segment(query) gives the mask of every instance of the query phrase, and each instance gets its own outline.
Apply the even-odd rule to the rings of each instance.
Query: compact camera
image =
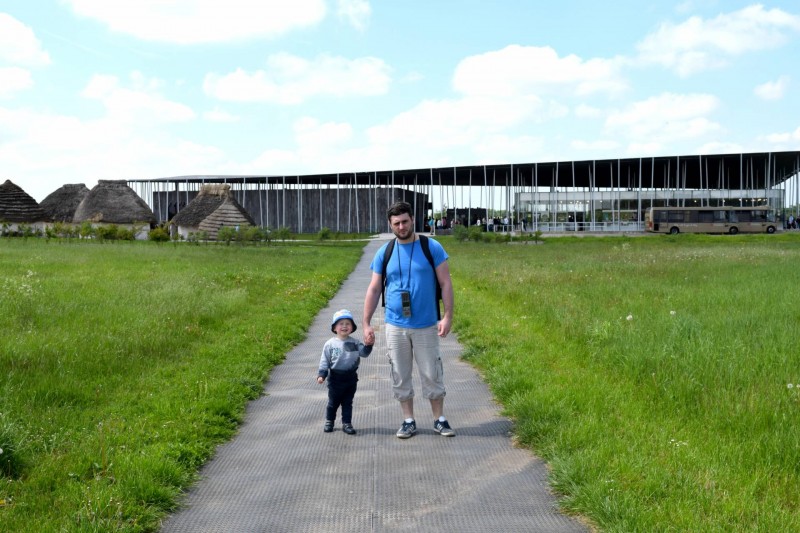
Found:
[[[400,295],[401,295],[402,308],[403,316],[407,318],[411,316],[411,301],[410,292],[406,291],[401,291]]]

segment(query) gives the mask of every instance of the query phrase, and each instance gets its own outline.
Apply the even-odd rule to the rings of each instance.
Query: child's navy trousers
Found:
[[[326,420],[335,421],[338,408],[341,406],[341,419],[343,424],[348,424],[352,423],[352,408],[353,400],[357,387],[358,378],[356,369],[349,371],[344,371],[330,370],[328,378],[328,403],[326,411]]]

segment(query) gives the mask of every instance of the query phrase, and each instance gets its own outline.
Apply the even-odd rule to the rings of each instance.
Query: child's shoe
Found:
[[[350,423],[345,423],[342,428],[343,432],[349,435],[352,435],[356,434],[356,431]]]
[[[324,432],[329,433],[333,431],[334,423],[333,421],[329,420],[328,419],[325,423],[323,430]]]

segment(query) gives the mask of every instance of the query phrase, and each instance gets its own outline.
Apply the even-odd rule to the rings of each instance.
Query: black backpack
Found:
[[[435,285],[435,305],[437,313],[437,320],[441,319],[440,305],[439,304],[442,298],[441,288],[436,275],[434,261],[430,249],[428,237],[424,235],[418,235],[421,247],[424,254],[432,268]],[[396,239],[392,239],[388,244],[384,254],[382,273],[382,304],[384,308],[385,306],[386,273],[390,258],[393,252]]]

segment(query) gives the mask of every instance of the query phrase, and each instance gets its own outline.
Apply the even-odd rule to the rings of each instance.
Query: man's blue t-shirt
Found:
[[[396,242],[387,268],[385,298],[385,322],[398,327],[417,329],[429,327],[437,324],[436,297],[435,273],[424,254],[419,239],[411,243],[403,244]],[[441,245],[433,239],[428,238],[429,247],[434,263],[437,267],[449,257]],[[369,268],[376,274],[383,274],[382,269],[387,243],[377,251]],[[404,317],[402,310],[401,291],[409,291],[411,296],[411,317]]]

